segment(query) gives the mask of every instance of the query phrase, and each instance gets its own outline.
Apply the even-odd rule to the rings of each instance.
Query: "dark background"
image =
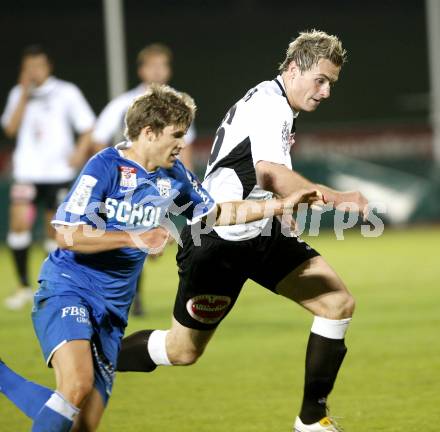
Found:
[[[426,124],[428,120],[428,94],[429,88],[424,1],[373,1],[365,2],[344,0],[304,2],[294,1],[233,0],[141,1],[130,0],[125,2],[125,25],[130,88],[137,84],[135,65],[136,54],[146,44],[157,41],[167,43],[175,52],[173,86],[192,94],[199,106],[197,121],[199,132],[212,133],[228,108],[251,87],[261,81],[274,77],[288,44],[301,30],[316,28],[339,35],[349,53],[349,61],[343,70],[330,102],[326,103],[311,116],[302,113],[300,127],[304,130],[378,126],[397,124]],[[1,63],[0,102],[3,110],[8,92],[16,82],[21,51],[28,44],[39,42],[50,48],[55,61],[55,76],[78,84],[98,115],[108,100],[102,7],[100,0],[48,1],[29,2],[20,0],[1,4],[0,32],[3,54]]]

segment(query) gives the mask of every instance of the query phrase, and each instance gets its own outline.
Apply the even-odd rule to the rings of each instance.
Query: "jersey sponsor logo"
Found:
[[[170,197],[170,193],[172,185],[170,179],[166,178],[158,178],[157,181],[157,188],[161,197],[167,198]]]
[[[66,211],[74,214],[81,215],[85,214],[85,211],[91,197],[93,188],[96,184],[98,180],[94,177],[89,175],[82,175],[78,182],[77,186],[72,193],[67,203],[66,207]]]
[[[286,120],[283,124],[282,131],[282,149],[285,155],[288,155],[290,151],[290,129],[289,125],[287,121]]]
[[[133,167],[119,166],[120,176],[120,184],[121,188],[136,188],[137,186],[137,180],[136,175],[137,169]]]
[[[158,226],[160,221],[162,211],[162,207],[156,207],[151,205],[133,204],[127,201],[119,201],[113,198],[108,197],[104,202],[107,219],[115,218],[119,222],[134,226],[138,226],[142,225],[145,227]]]
[[[187,310],[191,317],[200,322],[207,324],[213,324],[218,322],[225,314],[231,302],[231,298],[227,296],[210,295],[206,294],[207,295],[200,295],[192,298],[187,301],[186,306]]]
[[[78,323],[82,324],[86,324],[90,325],[88,310],[84,307],[72,306],[68,306],[61,309],[61,318],[64,318],[68,316],[72,317],[76,317],[75,319]]]

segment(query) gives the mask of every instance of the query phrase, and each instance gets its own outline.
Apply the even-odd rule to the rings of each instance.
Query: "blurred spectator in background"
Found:
[[[95,146],[95,151],[100,150],[105,146],[111,145],[114,141],[123,138],[124,126],[124,117],[127,110],[134,98],[143,94],[151,83],[167,84],[171,78],[172,74],[172,64],[173,54],[169,47],[163,44],[155,43],[146,46],[138,53],[137,60],[137,70],[138,76],[141,82],[138,86],[122,94],[109,102],[100,114],[92,134],[93,142]],[[185,137],[185,141],[187,145],[181,153],[180,159],[188,169],[192,169],[191,152],[191,146],[189,146],[194,140],[196,136],[194,125],[192,124]]]
[[[113,144],[114,141],[123,138],[125,113],[132,102],[135,98],[145,93],[149,85],[153,83],[162,84],[167,84],[171,78],[172,74],[172,64],[173,54],[169,47],[160,43],[156,43],[145,46],[138,54],[137,59],[137,70],[138,76],[141,82],[138,86],[122,94],[109,102],[99,116],[92,134],[92,147],[94,152],[101,150],[104,147]],[[196,134],[194,126],[192,123],[185,137],[186,147],[181,151],[180,159],[188,169],[192,170],[192,147],[189,145],[194,141]],[[141,299],[141,277],[137,285],[137,294],[133,303],[132,312],[135,315],[140,316],[144,315],[144,312]]]
[[[49,252],[55,248],[54,236],[55,232],[50,223],[55,210],[64,197],[75,174],[74,163],[83,159],[88,150],[88,145],[95,118],[93,112],[77,85],[52,77],[53,64],[48,52],[40,45],[32,45],[23,50],[18,84],[11,89],[1,119],[1,123],[6,135],[11,138],[16,138],[16,145],[13,155],[13,181],[10,191],[10,219],[7,243],[12,252],[19,282],[16,292],[5,300],[6,307],[13,310],[20,309],[28,302],[32,302],[33,294],[28,273],[28,251],[32,241],[32,229],[36,216],[37,206],[41,204],[45,213],[46,233],[45,248]],[[79,135],[76,147],[74,133]]]

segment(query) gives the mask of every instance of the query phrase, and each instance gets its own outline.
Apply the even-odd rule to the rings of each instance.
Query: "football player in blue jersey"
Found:
[[[216,203],[204,189],[192,173],[176,158],[184,143],[183,138],[194,117],[195,105],[191,98],[166,86],[155,85],[131,104],[126,116],[126,136],[128,141],[102,151],[88,161],[52,222],[57,231],[58,249],[49,255],[42,267],[39,278],[40,288],[35,296],[32,319],[47,365],[54,368],[56,380],[56,391],[25,380],[0,361],[0,391],[33,420],[32,432],[93,431],[97,428],[112,389],[117,359],[127,320],[129,308],[134,296],[136,281],[148,252],[159,250],[164,244],[172,227],[165,214],[171,210],[181,213],[196,227],[245,223],[273,215],[291,214],[300,202],[311,203],[323,200],[322,194],[313,190],[296,192],[284,199],[276,200]]]

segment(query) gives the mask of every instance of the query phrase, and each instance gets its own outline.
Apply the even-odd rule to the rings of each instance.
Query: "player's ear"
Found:
[[[296,78],[295,77],[299,72],[298,66],[294,60],[292,60],[289,65],[287,70],[289,74],[290,74],[292,78]]]
[[[151,127],[152,126],[146,126],[141,130],[141,134],[149,141],[153,141],[156,137]]]

